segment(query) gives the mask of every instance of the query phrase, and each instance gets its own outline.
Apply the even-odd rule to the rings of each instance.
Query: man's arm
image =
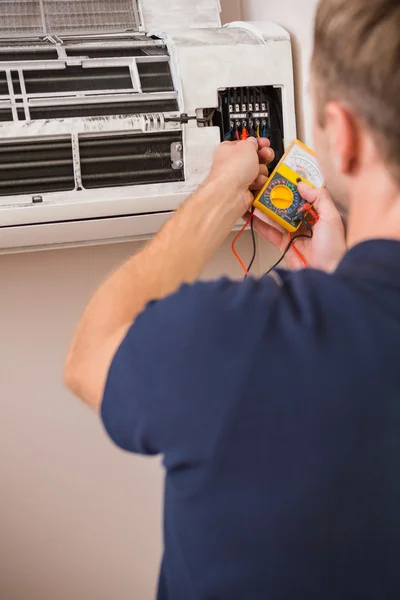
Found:
[[[266,182],[267,170],[265,165],[273,159],[273,152],[269,147],[269,141],[249,139],[245,142],[225,143],[218,148],[210,176],[198,192],[188,199],[154,239],[140,252],[126,263],[109,278],[97,292],[88,306],[75,334],[68,356],[65,371],[65,383],[72,391],[94,409],[99,410],[110,364],[129,328],[150,301],[161,299],[173,293],[184,283],[190,283],[196,280],[209,260],[229,234],[237,221],[251,206],[254,198],[250,191],[252,184],[259,189]]]

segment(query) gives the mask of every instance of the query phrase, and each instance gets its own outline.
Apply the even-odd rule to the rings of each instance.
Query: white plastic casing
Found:
[[[33,205],[31,196],[0,197],[0,252],[15,252],[28,250],[101,243],[146,238],[157,232],[170,215],[205,179],[209,171],[214,151],[221,139],[218,127],[199,127],[195,119],[184,125],[164,121],[163,116],[156,120],[138,115],[130,115],[125,117],[77,118],[43,121],[0,123],[0,139],[24,140],[33,136],[37,139],[64,134],[111,132],[149,132],[157,130],[182,129],[185,181],[181,182],[42,194],[43,202]],[[171,67],[179,104],[179,113],[195,116],[200,109],[218,107],[218,91],[230,87],[255,86],[276,86],[282,89],[285,147],[296,138],[292,54],[289,34],[275,23],[233,23],[223,28],[219,26],[218,3],[211,0],[200,2],[185,2],[182,13],[182,2],[169,2],[169,8],[175,5],[175,10],[167,14],[180,15],[179,28],[173,28],[170,19],[155,18],[160,1],[148,0],[140,5],[142,29],[165,40],[169,50]],[[187,11],[193,11],[193,4],[200,5],[192,20],[183,18]]]

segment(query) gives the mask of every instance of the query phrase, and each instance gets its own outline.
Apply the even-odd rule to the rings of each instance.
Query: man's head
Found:
[[[316,110],[315,143],[328,187],[338,204],[347,204],[352,195],[354,185],[375,166],[387,165],[388,175],[400,189],[400,0],[321,0],[317,13],[314,52],[312,68],[312,90]]]

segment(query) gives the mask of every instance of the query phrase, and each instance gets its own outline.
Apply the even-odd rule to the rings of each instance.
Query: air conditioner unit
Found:
[[[286,145],[296,138],[292,59],[290,39],[286,31],[272,23],[234,23],[221,28],[218,0],[9,0],[0,0],[0,252],[8,252],[145,238],[155,233],[182,202],[207,176],[215,148],[222,139],[234,139],[246,129],[256,135],[270,137],[279,159]]]

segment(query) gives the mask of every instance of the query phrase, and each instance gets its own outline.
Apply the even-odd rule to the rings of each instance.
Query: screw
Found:
[[[179,160],[175,162],[175,165],[177,169],[181,169],[182,168],[184,164],[182,160]]]
[[[178,152],[182,152],[183,148],[183,147],[182,143],[177,143],[175,146],[175,150]]]

